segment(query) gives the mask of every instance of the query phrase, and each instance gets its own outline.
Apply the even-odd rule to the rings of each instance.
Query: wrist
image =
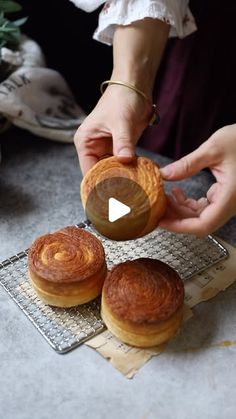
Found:
[[[150,102],[152,101],[152,96],[153,88],[155,77],[155,73],[151,75],[146,66],[142,66],[139,62],[138,68],[135,68],[135,62],[134,65],[130,64],[131,65],[126,65],[126,68],[122,68],[118,66],[113,68],[113,71],[111,76],[111,80],[120,80],[133,86],[142,91],[146,95]]]
[[[157,19],[147,19],[149,18],[132,23],[131,25],[123,26],[119,26],[116,28],[113,40],[113,70],[111,79],[124,81],[133,85],[144,92],[151,100],[152,96],[152,92],[156,75],[167,38],[168,38],[169,26]]]
[[[118,87],[120,90],[120,86],[122,88],[130,89],[132,91],[142,99],[146,104],[146,108],[148,107],[150,112],[151,112],[149,121],[149,125],[155,125],[159,123],[160,121],[160,117],[155,104],[153,104],[147,94],[138,88],[136,86],[129,83],[118,80],[111,79],[105,81],[101,83],[100,88],[102,94],[103,94],[106,87],[113,86]]]

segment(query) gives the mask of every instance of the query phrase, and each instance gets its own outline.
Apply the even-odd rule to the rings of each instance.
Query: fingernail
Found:
[[[120,151],[119,149],[118,156],[127,157],[132,157],[132,153],[129,148],[122,148]]]
[[[162,168],[161,167],[161,172],[162,176],[166,177],[166,178],[170,177],[173,173],[173,169],[171,164],[170,164],[166,166]]]

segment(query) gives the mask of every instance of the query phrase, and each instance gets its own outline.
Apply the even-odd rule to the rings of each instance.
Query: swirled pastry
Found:
[[[104,280],[107,273],[104,250],[100,241],[93,235],[83,229],[78,228],[74,226],[69,226],[53,233],[44,235],[36,239],[29,250],[28,259],[29,276],[33,286],[38,295],[45,303],[59,307],[70,307],[85,303],[97,297],[101,292]]]
[[[123,164],[114,156],[101,160],[88,171],[81,183],[81,199],[87,215],[99,232],[105,236],[115,240],[128,240],[143,236],[155,229],[158,225],[159,221],[165,213],[167,202],[160,171],[158,165],[147,157],[138,157],[128,164]],[[131,208],[131,212],[114,223],[108,221],[108,203],[110,196],[114,198],[127,206]]]
[[[159,260],[145,258],[142,258],[121,263],[113,267],[105,280],[102,292],[102,298],[101,315],[108,329],[118,338],[122,341],[133,346],[142,347],[150,347],[162,344],[167,341],[176,334],[181,324],[183,314],[184,292],[184,287],[183,282],[175,270]]]

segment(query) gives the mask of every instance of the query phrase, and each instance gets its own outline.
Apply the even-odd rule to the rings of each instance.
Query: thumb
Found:
[[[135,146],[136,142],[132,134],[128,125],[124,125],[122,128],[118,130],[113,133],[113,155],[118,157],[122,162],[128,162],[132,160],[135,156]]]
[[[209,160],[207,150],[202,144],[201,146],[191,153],[174,162],[169,164],[161,169],[161,173],[164,180],[181,180],[191,176],[197,173],[204,168],[209,167]]]

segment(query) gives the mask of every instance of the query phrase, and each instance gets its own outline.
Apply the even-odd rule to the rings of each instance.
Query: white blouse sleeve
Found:
[[[87,12],[91,12],[95,10],[97,8],[102,4],[106,2],[103,0],[69,0],[71,1],[79,8]]]
[[[170,36],[175,36],[182,38],[192,33],[197,29],[194,18],[188,7],[189,0],[110,0],[106,2],[99,0],[90,0],[89,2],[84,0],[71,0],[80,8],[86,11],[90,11],[94,10],[102,4],[105,3],[101,12],[100,13],[98,26],[93,36],[97,40],[106,44],[110,45],[112,44],[114,32],[117,25],[128,25],[135,21],[143,19],[147,17],[152,18],[157,18],[171,25]]]

